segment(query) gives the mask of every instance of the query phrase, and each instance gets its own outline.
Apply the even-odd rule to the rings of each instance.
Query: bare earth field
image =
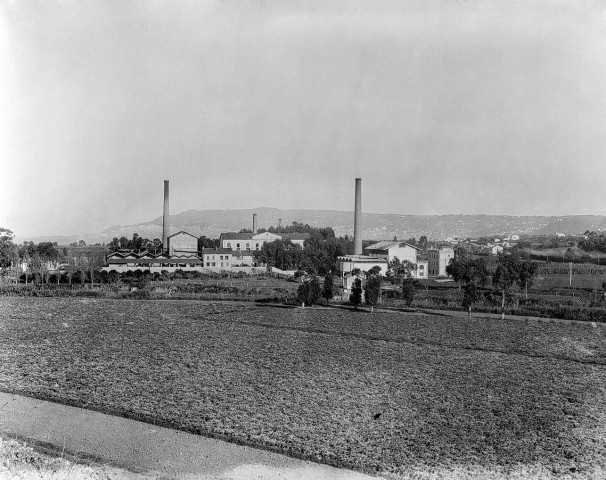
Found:
[[[481,471],[483,477],[594,478],[606,475],[606,342],[603,329],[588,325],[456,318],[416,314],[358,312],[334,309],[261,307],[250,304],[177,301],[140,301],[62,298],[0,298],[0,389],[114,413],[154,423],[280,451],[287,454],[384,475],[436,478],[451,471],[461,478]]]

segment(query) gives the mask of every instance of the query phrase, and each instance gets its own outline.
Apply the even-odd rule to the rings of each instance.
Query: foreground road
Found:
[[[105,414],[16,395],[0,392],[0,432],[4,436],[16,436],[42,448],[66,453],[88,463],[107,464],[128,470],[130,472],[117,473],[118,477],[131,479],[166,478],[245,480],[262,479],[268,480],[313,479],[360,480],[376,478],[358,473],[295,459],[278,454],[250,448]]]

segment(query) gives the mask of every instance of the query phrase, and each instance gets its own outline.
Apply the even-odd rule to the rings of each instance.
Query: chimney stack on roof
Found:
[[[362,210],[361,187],[361,178],[355,178],[355,202],[354,225],[354,255],[362,255],[362,239],[361,235],[362,227]]]
[[[162,244],[164,252],[168,250],[169,223],[169,180],[164,180],[164,194],[163,217]]]
[[[257,214],[255,213],[253,213],[253,226],[252,228],[253,234],[257,234]]]

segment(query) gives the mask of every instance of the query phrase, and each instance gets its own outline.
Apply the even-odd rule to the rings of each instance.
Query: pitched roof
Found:
[[[254,234],[252,233],[244,233],[229,232],[225,233],[221,233],[220,238],[222,240],[251,240]]]
[[[177,235],[184,234],[188,235],[194,238],[198,239],[199,238],[194,235],[184,231],[180,231],[178,232],[168,236],[167,238],[171,238]]]
[[[420,250],[420,248],[409,244],[405,242],[395,241],[380,241],[376,243],[369,246],[364,249],[367,250],[387,250],[394,247],[402,247],[407,246],[416,250]]]
[[[250,257],[254,256],[252,252],[253,251],[243,250],[234,250],[236,251],[232,251],[232,255],[235,256],[239,258],[245,256],[250,256]]]
[[[233,253],[232,249],[226,248],[203,248],[202,251],[202,255],[207,254],[205,255],[212,254],[233,254]]]

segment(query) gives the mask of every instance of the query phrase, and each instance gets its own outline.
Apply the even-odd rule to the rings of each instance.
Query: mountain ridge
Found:
[[[449,237],[474,238],[493,235],[546,235],[558,233],[571,234],[580,234],[587,230],[606,230],[606,215],[525,216],[476,214],[415,215],[369,213],[364,212],[362,219],[364,239],[390,239],[396,236],[401,239],[426,235],[430,239],[439,240]],[[289,225],[294,221],[305,223],[315,227],[333,227],[337,236],[353,235],[353,211],[296,209],[281,209],[273,207],[259,207],[247,209],[212,210],[191,209],[171,216],[171,233],[183,230],[198,236],[204,235],[210,238],[217,238],[222,232],[237,231],[243,228],[252,228],[252,214],[257,213],[259,229],[277,226],[281,218],[281,225]],[[60,243],[63,238],[67,244],[82,238],[88,243],[109,242],[114,237],[125,236],[129,238],[135,233],[148,238],[162,238],[162,216],[150,220],[129,225],[115,225],[100,232],[58,237],[34,237],[41,241],[56,241]]]

